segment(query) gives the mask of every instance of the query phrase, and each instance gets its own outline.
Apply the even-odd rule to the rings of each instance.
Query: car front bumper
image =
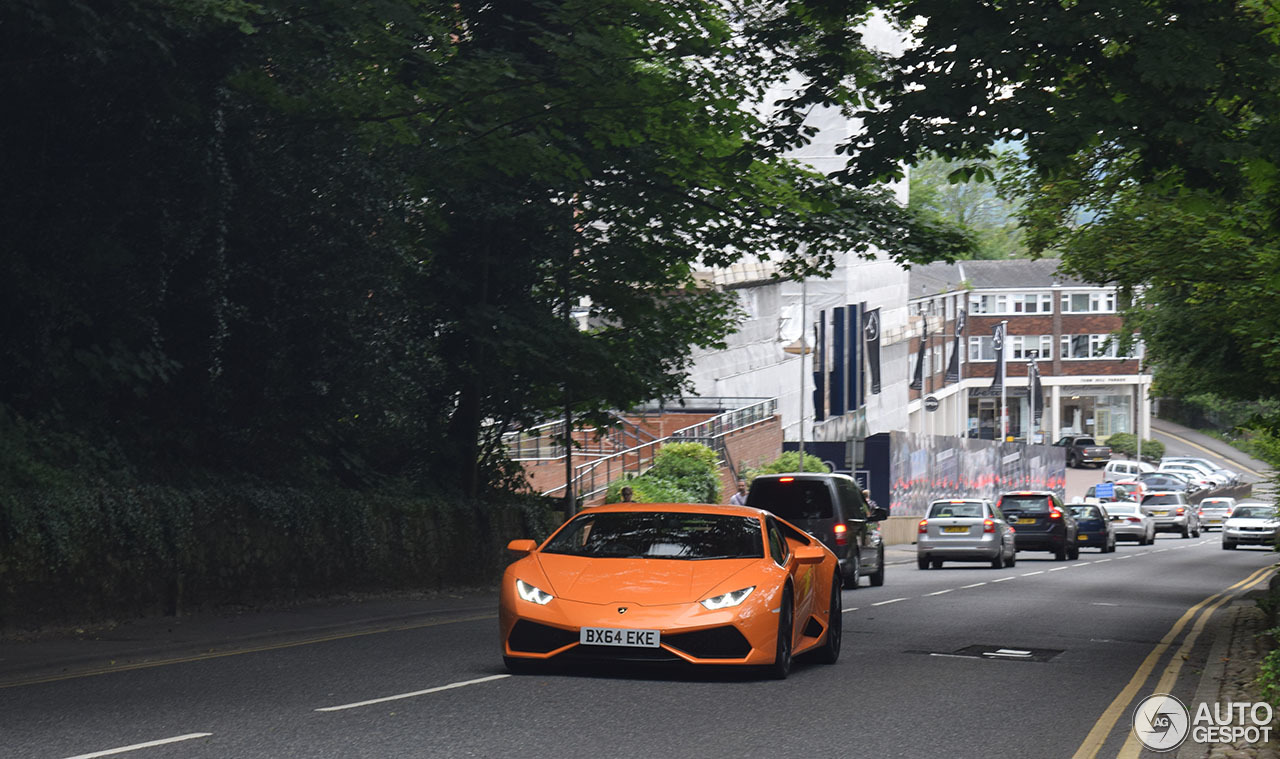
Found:
[[[1222,536],[1224,542],[1234,543],[1244,545],[1274,545],[1276,541],[1276,530],[1245,530],[1234,528],[1224,528]]]

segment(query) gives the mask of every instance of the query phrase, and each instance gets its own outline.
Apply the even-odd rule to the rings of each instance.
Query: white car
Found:
[[[1148,472],[1155,472],[1157,468],[1153,465],[1142,461],[1119,459],[1112,459],[1105,464],[1103,470],[1103,481],[1131,480],[1136,479],[1138,475]]]
[[[1204,490],[1215,488],[1225,484],[1197,466],[1189,464],[1169,463],[1171,464],[1162,464],[1156,473],[1169,474],[1176,474],[1187,479],[1199,489]]]
[[[1237,504],[1236,499],[1231,497],[1211,497],[1201,500],[1198,506],[1202,529],[1206,531],[1215,527],[1220,529],[1231,512]]]
[[[1222,538],[1222,549],[1227,550],[1235,549],[1239,545],[1275,545],[1280,529],[1280,516],[1274,506],[1255,502],[1246,502],[1237,505],[1223,525]]]
[[[1223,467],[1207,459],[1195,457],[1182,457],[1174,456],[1162,458],[1161,463],[1170,462],[1189,462],[1199,464],[1207,467],[1211,470],[1228,478],[1231,484],[1238,484],[1240,473],[1234,470]]]
[[[1174,461],[1162,460],[1159,471],[1195,472],[1210,480],[1217,486],[1225,486],[1231,483],[1231,479],[1228,475],[1218,472],[1218,468],[1211,465],[1185,460]]]
[[[1118,502],[1106,504],[1106,509],[1114,530],[1116,540],[1134,540],[1140,545],[1150,545],[1155,539],[1154,520],[1136,504]]]
[[[932,501],[927,517],[919,521],[917,539],[917,556],[919,569],[940,569],[945,561],[976,561],[989,562],[992,567],[998,569],[1016,564],[1016,546],[1013,530],[998,508],[987,499],[958,498]]]

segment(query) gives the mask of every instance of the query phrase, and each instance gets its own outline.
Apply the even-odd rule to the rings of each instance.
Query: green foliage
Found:
[[[1261,661],[1256,682],[1260,688],[1260,696],[1274,707],[1280,708],[1280,648],[1273,648]],[[1280,628],[1270,628],[1266,634],[1274,641],[1280,639]]]
[[[970,257],[978,259],[1002,259],[1024,257],[1028,254],[1017,220],[1018,202],[1007,197],[999,180],[1003,173],[1005,164],[1016,162],[1017,158],[1011,151],[1005,150],[994,160],[961,165],[939,157],[930,157],[911,167],[909,178],[909,207],[922,214],[930,215],[957,225],[971,233],[975,241],[975,250]],[[988,179],[971,178],[980,175]]]
[[[760,474],[773,474],[802,471],[817,472],[829,472],[830,470],[820,458],[811,454],[805,453],[802,470],[799,451],[785,451],[777,458],[758,467],[747,469],[747,476],[749,480]]]
[[[619,493],[622,487],[632,487],[635,502],[654,503],[719,503],[722,491],[720,458],[716,452],[701,443],[669,443],[662,446],[655,457],[654,465],[641,476],[611,482],[606,498],[609,503],[621,500]]]
[[[1106,445],[1110,447],[1113,452],[1127,458],[1134,458],[1138,455],[1137,438],[1133,433],[1122,432],[1113,434],[1107,438]],[[1148,461],[1157,461],[1164,456],[1164,445],[1159,441],[1147,439],[1142,441],[1142,459]]]

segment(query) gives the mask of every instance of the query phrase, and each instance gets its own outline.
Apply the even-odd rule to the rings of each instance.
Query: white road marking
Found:
[[[988,584],[985,582],[979,582],[973,584],[962,586],[961,585],[961,589],[968,589],[982,586]]]
[[[1038,575],[1044,573],[1044,570],[1036,571],[1022,574],[1023,577]]]
[[[1117,557],[1116,560],[1123,560],[1133,558],[1133,555],[1127,555],[1125,556]]]
[[[898,602],[908,600],[907,598],[897,598],[888,600],[871,604],[871,606],[876,607],[889,604]]]
[[[1117,607],[1120,605],[1115,603],[1101,602],[1094,602],[1090,604],[1093,605],[1111,607]]]
[[[1159,549],[1149,552],[1152,553],[1156,553],[1165,552],[1171,549],[1167,548],[1161,548],[1163,549]]]
[[[390,696],[337,706],[318,708],[314,711],[321,712],[331,712],[367,706],[397,700],[406,699],[457,688],[493,681],[510,677],[510,674],[500,674],[477,679],[469,680],[408,693]]]
[[[993,583],[1003,582],[1015,579],[1017,578],[1010,576],[990,581]]]
[[[1050,572],[1062,571],[1066,570],[1070,568],[1069,566],[1061,566],[1063,567],[1058,567],[1047,570]]]
[[[942,590],[925,594],[925,596],[936,596],[948,593],[953,592],[954,589],[945,589]]]
[[[194,733],[142,743],[92,753],[77,755],[66,759],[91,759],[113,755],[195,739],[209,737],[212,733]]]
[[[1112,559],[1108,558],[1106,559],[1100,559],[1092,563],[1102,563],[1112,561]]]
[[[842,609],[842,613],[851,613],[849,612],[857,611],[859,607],[854,607],[850,608]]]

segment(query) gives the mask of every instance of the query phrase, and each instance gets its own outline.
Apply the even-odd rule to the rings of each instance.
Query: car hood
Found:
[[[566,600],[588,603],[606,604],[620,602],[648,605],[694,603],[705,598],[721,584],[757,565],[762,559],[755,558],[735,559],[691,560],[612,558],[596,558],[554,554],[540,554],[537,559],[555,595]]]

